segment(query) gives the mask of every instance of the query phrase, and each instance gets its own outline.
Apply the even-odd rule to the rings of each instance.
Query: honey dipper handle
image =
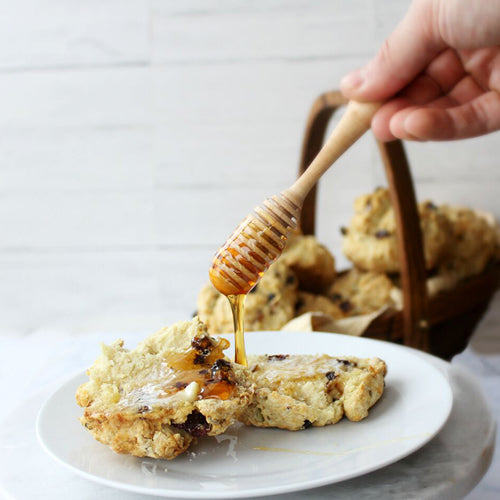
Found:
[[[354,101],[350,101],[347,106],[344,114],[328,139],[315,158],[304,172],[291,187],[287,189],[284,193],[301,205],[306,196],[319,179],[342,154],[367,131],[370,127],[372,117],[382,104],[380,103],[362,103]]]

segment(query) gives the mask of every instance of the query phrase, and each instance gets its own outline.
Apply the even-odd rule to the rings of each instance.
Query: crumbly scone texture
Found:
[[[377,358],[362,359],[354,357],[337,358],[326,355],[261,355],[249,357],[249,367],[251,378],[255,385],[255,396],[242,414],[239,419],[246,424],[258,427],[275,427],[294,431],[313,426],[322,426],[336,423],[344,416],[353,421],[360,421],[368,415],[369,410],[382,396],[384,389],[384,379],[387,370],[385,362]]]
[[[336,275],[335,264],[335,259],[328,249],[318,241],[316,237],[311,235],[296,235],[291,237],[280,259],[296,273],[299,284],[299,289],[314,293],[319,293],[326,289],[333,281]]]
[[[497,227],[489,223],[487,219],[474,210],[468,208],[443,205],[441,209],[451,222],[454,242],[450,257],[438,268],[438,275],[460,280],[481,273],[492,258],[496,257],[497,247]]]
[[[102,352],[88,372],[89,380],[78,388],[76,398],[78,405],[85,409],[80,421],[98,441],[108,445],[116,452],[145,457],[172,459],[187,449],[197,437],[207,435],[211,436],[221,434],[233,423],[248,404],[254,391],[247,379],[247,370],[224,357],[223,350],[230,345],[225,339],[215,339],[208,335],[205,325],[197,317],[190,321],[183,321],[163,329],[147,338],[132,350],[125,349],[121,340],[109,345],[102,345]]]
[[[338,277],[331,286],[328,292],[329,299],[340,308],[345,317],[366,314],[380,310],[382,307],[392,305],[392,294],[394,289],[394,285],[390,278],[384,273],[370,272],[361,271],[355,268],[353,268]]]
[[[268,330],[278,330],[294,317],[294,309],[297,298],[297,279],[295,273],[280,259],[272,265],[264,274],[259,282],[246,296],[244,308],[245,331]],[[197,313],[202,321],[206,324],[209,332],[213,334],[234,332],[233,317],[228,299],[218,291],[208,282],[200,291],[197,301]]]
[[[379,188],[373,193],[358,197],[354,203],[354,215],[348,228],[343,228],[343,239],[342,248],[344,253],[359,269],[378,272],[396,272],[400,271],[399,255],[397,243],[395,215],[391,204],[388,188]],[[450,222],[442,210],[431,202],[427,201],[419,204],[418,209],[423,237],[425,262],[427,269],[436,268],[448,255],[453,243],[452,228]]]

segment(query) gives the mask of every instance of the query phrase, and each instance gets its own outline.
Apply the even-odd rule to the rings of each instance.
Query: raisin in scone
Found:
[[[343,228],[343,238],[342,249],[346,256],[359,268],[366,271],[387,272],[396,272],[400,270],[399,256],[396,235],[396,225],[394,211],[391,205],[388,189],[378,188],[374,193],[358,197],[354,203],[355,213],[348,228]],[[453,243],[452,228],[449,220],[439,207],[430,202],[425,202],[418,205],[421,226],[423,237],[425,262],[427,269],[436,268],[448,255]]]
[[[386,306],[394,305],[393,295],[397,292],[397,288],[385,273],[366,272],[353,268],[338,276],[323,296],[299,291],[297,302],[295,307],[297,316],[310,312],[319,312],[327,315],[334,319],[338,319],[367,314],[377,311]]]
[[[343,311],[341,303],[332,301],[330,298],[322,295],[305,292],[299,292],[295,307],[296,315],[299,316],[306,313],[313,312],[320,312],[329,316],[335,319],[340,319],[346,317],[346,313]]]
[[[114,451],[142,457],[172,459],[184,452],[197,437],[206,435],[211,436],[221,434],[232,424],[252,398],[252,389],[247,379],[247,372],[240,366],[232,363],[224,357],[223,351],[229,346],[228,340],[209,337],[205,327],[197,317],[190,322],[179,322],[148,337],[133,350],[124,349],[122,340],[102,347],[102,353],[88,371],[90,380],[79,387],[76,394],[77,403],[85,409],[80,421],[98,441],[110,446]]]
[[[297,279],[294,272],[282,261],[278,259],[264,274],[259,282],[248,294],[245,299],[244,318],[246,331],[265,330],[278,330],[294,316],[294,308],[297,296]],[[210,333],[232,333],[234,330],[232,313],[227,297],[219,293],[209,282],[203,287],[198,296],[197,305],[197,313],[202,321],[206,324]]]
[[[387,275],[383,273],[370,272],[366,272],[353,268],[338,277],[331,286],[328,292],[328,296],[331,301],[340,308],[345,317],[370,313],[378,310],[385,306],[392,305],[393,301],[391,296],[395,287]]]
[[[323,245],[312,235],[296,235],[290,239],[280,259],[282,261],[294,271],[297,276],[299,284],[299,288],[304,291],[318,293],[322,291],[331,284],[334,279],[336,274],[335,267],[335,259],[328,249]]]
[[[471,209],[462,207],[456,207],[444,205],[441,209],[451,222],[454,242],[449,259],[439,267],[438,275],[449,276],[459,280],[481,273],[491,259],[495,257],[497,249],[497,229],[483,216]]]
[[[336,423],[345,415],[349,420],[358,421],[366,417],[370,408],[380,399],[384,389],[384,378],[386,374],[386,363],[378,358],[364,359],[349,357],[337,358],[326,355],[260,355],[249,357],[249,369],[251,373],[251,379],[255,385],[255,393],[252,401],[241,415],[240,420],[246,424],[259,427],[275,427],[294,431],[313,426],[322,426]]]

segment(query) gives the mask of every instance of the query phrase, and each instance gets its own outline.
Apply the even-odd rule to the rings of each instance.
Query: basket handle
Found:
[[[426,285],[426,272],[423,248],[423,241],[412,177],[402,142],[398,140],[388,143],[378,143],[388,181],[391,200],[395,214],[403,296],[403,328],[404,344],[425,351],[429,352],[428,323],[428,305]],[[329,120],[338,108],[345,105],[347,101],[339,91],[331,91],[319,96],[313,104],[308,117],[302,148],[299,171],[299,176],[303,173],[321,149]],[[316,185],[315,185],[304,201],[300,223],[303,234],[315,234]]]

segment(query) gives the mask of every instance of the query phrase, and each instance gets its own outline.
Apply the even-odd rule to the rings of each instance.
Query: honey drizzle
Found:
[[[284,249],[290,232],[298,227],[298,219],[301,207],[290,199],[290,194],[282,193],[264,201],[263,205],[255,208],[254,213],[245,218],[215,255],[209,270],[209,276],[212,283],[217,290],[228,298],[232,309],[235,337],[235,362],[247,367],[247,361],[244,340],[244,303],[245,297],[253,288],[272,263],[280,256]]]
[[[235,362],[244,366],[248,366],[245,347],[244,336],[244,302],[247,294],[239,294],[237,295],[226,295],[230,303],[233,315],[233,319],[235,336]]]

